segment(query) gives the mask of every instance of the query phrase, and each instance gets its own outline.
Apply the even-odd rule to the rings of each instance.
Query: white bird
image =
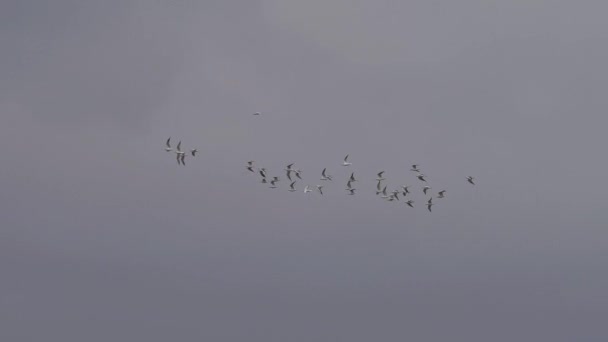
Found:
[[[413,208],[413,204],[414,202],[413,200],[409,200],[404,203]]]
[[[380,194],[381,192],[382,194],[381,185],[381,181],[378,181],[377,186],[376,195]]]
[[[342,165],[345,166],[349,166],[353,164],[349,162],[348,163],[348,159],[349,155],[346,155],[343,161]]]
[[[178,166],[180,164],[185,166],[185,154],[183,153],[181,154],[176,154]]]
[[[430,189],[432,188],[428,186],[424,186],[423,189],[423,193],[426,194],[429,189]]]
[[[181,141],[180,141],[177,146],[176,150],[176,154],[180,155],[185,153],[182,151],[181,150]]]
[[[296,181],[295,183],[295,181],[290,184],[290,189],[288,189],[288,191],[293,192],[295,192],[296,191],[295,186]]]
[[[444,190],[440,191],[439,190],[437,198],[443,198],[445,197],[444,194],[446,191]]]
[[[191,151],[190,151],[192,156],[194,157],[195,155],[198,151],[197,149],[191,149]]]
[[[322,196],[323,194],[323,190],[322,192],[323,185],[316,185],[317,189]]]
[[[322,172],[322,176],[321,180],[327,180],[331,181],[332,180],[332,176],[328,174],[327,175],[326,168],[324,168]]]
[[[387,193],[387,186],[384,186],[383,191],[382,189],[382,194],[381,198],[385,199],[389,198],[388,194]]]
[[[378,173],[377,176],[376,180],[379,181],[385,180],[386,179],[382,177],[382,176],[385,171],[382,171]]]
[[[417,166],[418,166],[417,164],[413,164],[411,169],[409,170],[416,172],[420,172],[420,171]]]
[[[312,192],[312,191],[309,187],[309,185],[306,185],[304,189],[304,193]]]
[[[165,151],[169,152],[173,150],[172,149],[170,145],[170,143],[171,137],[169,137],[166,142],[166,146]]]
[[[418,179],[424,182],[426,182],[425,177],[424,179],[425,175],[423,174],[418,174],[417,177]]]
[[[473,183],[474,178],[472,176],[468,176],[467,179],[467,181],[473,185],[475,185],[474,181]]]

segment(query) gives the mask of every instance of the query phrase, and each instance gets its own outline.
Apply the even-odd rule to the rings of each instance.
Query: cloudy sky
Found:
[[[0,275],[0,338],[4,341],[406,341],[607,341],[608,271],[607,159],[608,93],[607,3],[598,1],[524,0],[351,1],[341,0],[164,1],[124,0],[7,0],[0,2]],[[276,190],[269,189],[243,167],[251,159],[283,179],[282,167],[294,161],[304,174],[297,187],[318,184],[321,169],[326,167],[336,180],[326,186],[324,195],[287,192],[284,179]],[[415,209],[374,197],[376,171],[385,170],[389,188],[412,184]],[[429,214],[422,205],[426,199],[409,167],[418,162],[434,190],[448,190]],[[168,136],[201,153],[181,168],[163,148]],[[357,196],[346,196],[344,189],[349,170],[339,165],[348,152],[359,182]],[[465,183],[468,175],[476,176],[476,187]]]

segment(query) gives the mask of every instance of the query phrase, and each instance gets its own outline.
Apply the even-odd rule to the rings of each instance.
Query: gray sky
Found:
[[[8,0],[0,2],[0,161],[0,339],[8,341],[404,341],[606,341],[608,306],[606,179],[608,48],[606,44],[608,3],[596,1],[523,0],[503,1],[347,1],[343,0],[179,1]],[[326,197],[312,196],[267,188],[242,167],[250,158],[276,175],[290,161],[303,170],[304,184],[317,184],[320,170],[326,166],[337,180],[326,187]],[[412,184],[417,208],[383,202],[373,195],[375,173],[385,169],[389,187]],[[429,213],[423,209],[419,183],[408,170],[411,163],[420,163],[434,190],[447,189],[446,197]],[[201,153],[182,168],[163,149],[168,135]],[[358,196],[345,196],[344,186],[348,171],[338,164],[348,152],[360,182]],[[476,175],[477,187],[468,186],[465,176]]]

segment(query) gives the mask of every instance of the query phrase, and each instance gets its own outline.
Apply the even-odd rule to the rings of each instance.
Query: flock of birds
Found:
[[[376,189],[375,194],[384,200],[391,202],[400,201],[403,197],[403,203],[412,208],[414,207],[414,200],[409,196],[411,186],[407,185],[403,185],[398,189],[388,191],[387,186],[383,184],[385,171],[379,171],[376,176]],[[255,161],[251,160],[246,163],[245,167],[249,172],[261,175],[261,183],[265,184],[269,184],[269,188],[276,189],[281,179],[277,176],[270,177],[265,167],[257,168],[255,165]],[[424,195],[430,196],[425,205],[430,213],[432,212],[433,200],[433,194],[428,191],[432,189],[428,184],[426,177],[428,177],[420,171],[418,164],[414,164],[409,171],[416,172],[416,178],[422,182],[422,191]],[[289,163],[284,169],[286,176],[290,183],[287,190],[290,192],[297,192],[296,185],[298,179],[302,181],[302,170],[294,168],[294,163]],[[165,152],[175,152],[178,165],[185,165],[185,158],[189,155],[195,157],[198,150],[193,148],[188,153],[181,150],[181,140],[177,145],[174,151],[171,146],[171,137],[166,142]],[[353,185],[358,181],[355,177],[355,173],[351,172],[350,176],[347,180],[345,190],[348,195],[355,195],[357,190]],[[321,196],[325,185],[319,184],[314,187],[310,185],[305,185],[303,192],[307,194],[316,190]],[[329,174],[326,167],[321,171],[320,180],[324,182],[329,182],[333,181],[333,176]],[[346,155],[341,164],[344,167],[351,167],[352,163],[349,160],[349,155]],[[446,190],[442,190],[436,193],[435,198],[441,199],[445,197]],[[469,175],[466,179],[469,184],[475,185],[474,178]],[[252,115],[261,115],[258,111]]]

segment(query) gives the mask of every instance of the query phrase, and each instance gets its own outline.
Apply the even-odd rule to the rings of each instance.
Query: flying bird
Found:
[[[300,175],[302,171],[300,170],[294,170],[294,172],[297,178],[302,179],[302,177]]]
[[[428,204],[427,202],[427,208],[429,212],[432,212],[431,208],[434,204],[429,202]]]
[[[312,191],[309,187],[309,185],[306,185],[304,189],[304,193],[307,193]]]
[[[402,186],[403,192],[403,196],[405,197],[409,192],[410,194],[409,187],[411,186]]]
[[[443,198],[445,197],[444,194],[446,191],[444,190],[440,191],[439,190],[437,198]]]
[[[376,189],[376,195],[380,194],[381,192],[382,194],[381,185],[381,181],[378,181]]]
[[[172,149],[170,145],[170,143],[171,137],[169,137],[166,142],[166,146],[165,151],[169,152],[173,150]]]
[[[426,182],[425,177],[424,179],[425,175],[423,174],[418,174],[417,177],[418,179],[424,182]]]
[[[354,182],[356,182],[357,181],[354,176],[354,172],[352,172],[350,176],[349,181]]]
[[[255,171],[253,169],[253,165],[254,161],[248,161],[247,164],[246,169],[249,170],[249,171],[254,173]]]
[[[322,196],[323,194],[323,190],[322,192],[323,185],[316,185],[317,189]]]
[[[332,180],[332,176],[328,174],[327,175],[326,169],[325,167],[322,171],[322,176],[321,180],[327,180],[331,181]]]
[[[377,176],[376,180],[379,181],[385,180],[386,179],[382,177],[385,171],[382,171],[378,173]]]
[[[290,189],[288,189],[288,191],[293,192],[295,192],[296,191],[295,186],[296,181],[292,182],[290,185]]]
[[[355,190],[357,189],[351,188],[350,189],[346,189],[348,192],[349,190],[349,194],[347,195],[355,195]]]
[[[266,174],[266,170],[265,168],[261,168],[259,169],[258,170],[260,175],[264,178],[268,177],[267,176]]]
[[[474,180],[473,182],[474,178],[472,176],[468,176],[467,179],[467,181],[473,185],[475,185]]]
[[[427,191],[432,188],[428,186],[424,186],[423,188],[423,192],[426,196]]]
[[[414,202],[413,200],[409,200],[404,203],[413,208],[413,204]]]
[[[345,166],[349,166],[353,164],[349,162],[348,161],[349,155],[346,155],[343,161],[342,165]]]
[[[413,164],[411,169],[409,170],[416,172],[420,172],[419,168],[418,170],[418,166],[417,164]]]
[[[190,151],[192,156],[194,157],[198,151],[197,149],[193,149]]]
[[[176,154],[180,155],[185,153],[182,151],[181,150],[181,141],[180,141],[177,146],[176,150]]]
[[[260,112],[257,112],[253,113],[253,115],[259,116],[261,113]]]
[[[276,184],[277,180],[275,179],[274,179],[270,181],[271,186],[269,187],[272,188],[277,188]]]

